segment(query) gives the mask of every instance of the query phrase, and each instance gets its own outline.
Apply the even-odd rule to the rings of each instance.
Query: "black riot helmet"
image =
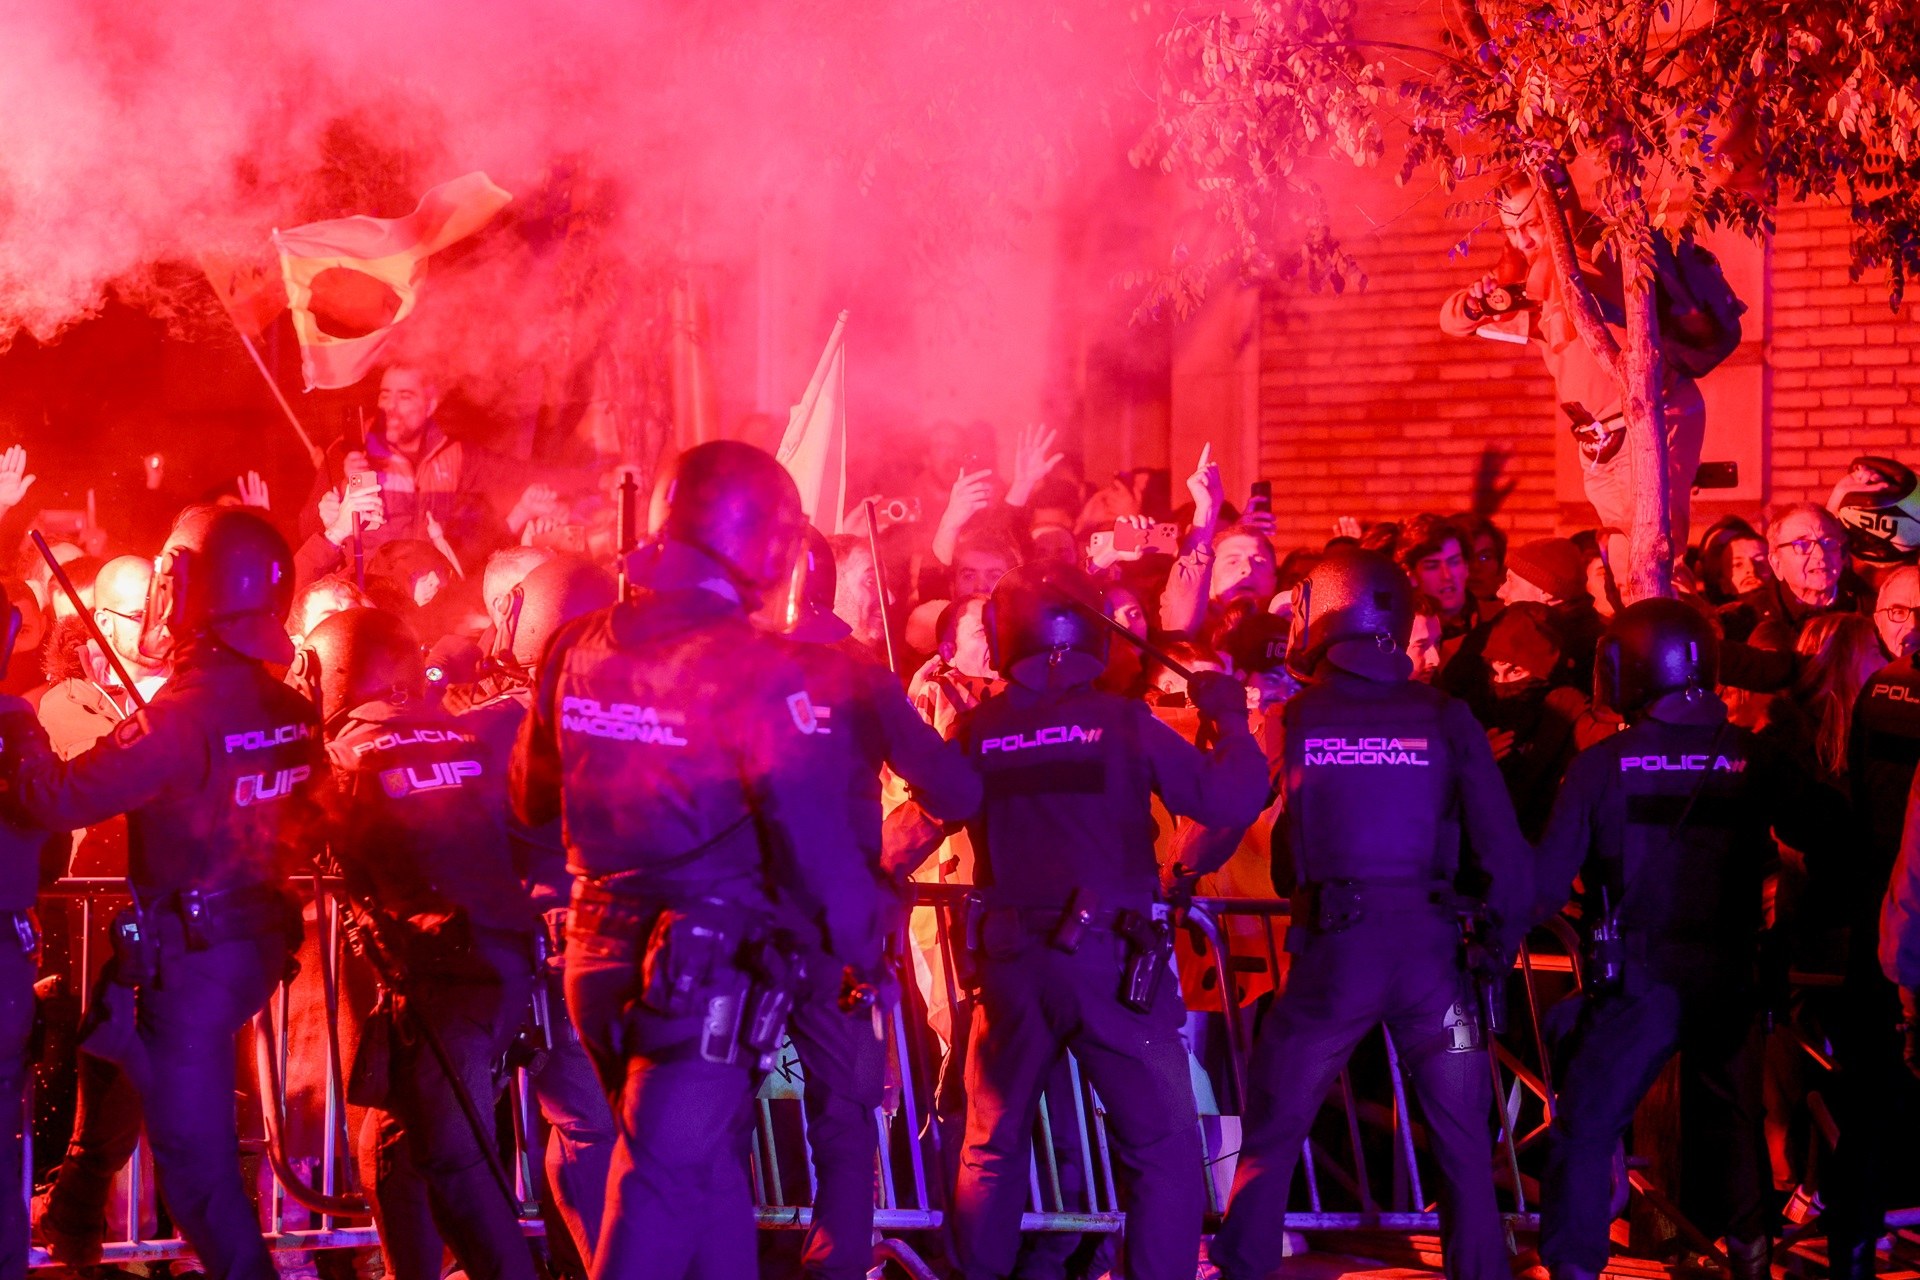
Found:
[[[1309,679],[1334,645],[1358,640],[1383,656],[1382,671],[1397,670],[1399,664],[1383,660],[1403,654],[1410,638],[1413,620],[1412,589],[1405,575],[1393,561],[1380,553],[1349,547],[1327,554],[1294,588],[1291,630],[1285,663],[1295,675]]]
[[[1106,670],[1111,632],[1100,620],[1102,595],[1093,580],[1078,567],[1052,560],[1021,565],[1002,576],[985,606],[983,618],[992,665],[1000,674],[1033,688],[1070,686],[1090,683]]]
[[[759,624],[776,632],[791,632],[808,618],[832,614],[837,586],[837,560],[831,545],[823,534],[809,523],[798,546],[791,571],[784,581],[766,594],[757,617]]]
[[[287,664],[294,652],[284,624],[293,594],[294,579],[291,550],[283,536],[269,522],[243,508],[193,508],[177,522],[155,566],[139,648],[151,660],[167,660],[181,643],[206,636],[253,660]]]
[[[1695,608],[1674,599],[1651,598],[1634,603],[1616,616],[1599,644],[1595,667],[1596,699],[1632,720],[1657,698],[1676,692],[1710,694],[1718,680],[1719,642],[1712,622]]]
[[[736,586],[757,597],[777,586],[792,569],[795,547],[806,522],[798,489],[785,468],[768,452],[740,441],[720,440],[699,444],[679,455],[660,475],[650,508],[650,532],[658,542],[692,547],[716,562]]]
[[[426,693],[426,665],[418,639],[402,619],[381,609],[357,606],[328,617],[309,634],[288,675],[288,683],[314,702],[324,726],[331,732],[341,717],[365,704],[385,701],[399,706],[419,702]]]
[[[614,604],[618,589],[614,577],[585,559],[561,555],[535,568],[516,584],[509,597],[501,630],[496,637],[494,661],[514,674],[531,679],[553,634],[569,621]]]

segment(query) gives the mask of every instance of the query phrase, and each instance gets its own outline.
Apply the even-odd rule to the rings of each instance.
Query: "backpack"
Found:
[[[1660,320],[1662,355],[1670,367],[1692,379],[1700,379],[1720,365],[1740,344],[1742,337],[1740,317],[1748,308],[1731,289],[1716,257],[1687,235],[1676,248],[1663,236],[1654,236],[1656,286]]]

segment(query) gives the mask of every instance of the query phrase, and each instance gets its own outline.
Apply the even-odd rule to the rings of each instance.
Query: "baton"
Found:
[[[111,647],[94,617],[92,609],[87,607],[71,579],[54,555],[41,532],[36,529],[30,531],[30,538],[49,566],[53,578],[60,586],[106,660],[120,680],[128,696],[138,710],[144,710],[147,704],[115,650]]]
[[[631,597],[630,558],[637,545],[637,477],[631,469],[622,469],[617,487],[616,528],[616,548],[618,559],[618,599],[623,603]]]
[[[1158,663],[1190,683],[1196,673],[1152,643],[1137,636],[1122,624],[1106,614],[1103,610],[1060,589],[1059,595],[1073,607],[1096,619],[1145,656]]]
[[[887,606],[887,598],[881,566],[881,554],[877,536],[876,503],[873,498],[867,498],[864,503],[868,524],[869,543],[881,619],[883,640],[886,648],[889,669],[897,676],[899,672],[898,660],[896,656]]]

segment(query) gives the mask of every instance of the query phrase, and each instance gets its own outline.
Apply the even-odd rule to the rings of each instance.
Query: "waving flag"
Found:
[[[788,426],[777,451],[777,458],[793,477],[801,495],[803,508],[812,524],[826,534],[842,533],[846,482],[845,330],[849,313],[841,311],[801,401],[791,408]]]
[[[396,326],[415,309],[430,255],[477,231],[511,200],[510,195],[477,171],[429,190],[412,213],[397,220],[358,216],[309,224],[274,233],[287,299],[300,347],[306,389],[346,387],[358,382],[373,368]]]

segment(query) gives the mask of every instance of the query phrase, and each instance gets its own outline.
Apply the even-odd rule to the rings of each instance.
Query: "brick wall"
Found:
[[[1783,213],[1773,238],[1770,265],[1771,337],[1768,360],[1772,495],[1774,501],[1825,500],[1840,472],[1855,455],[1878,452],[1920,466],[1920,314],[1910,301],[1897,312],[1888,308],[1885,278],[1877,273],[1855,285],[1848,282],[1849,234],[1844,209],[1806,207]]]
[[[1498,518],[1529,537],[1551,531],[1558,518],[1552,440],[1544,428],[1556,410],[1541,360],[1526,348],[1444,335],[1437,327],[1439,305],[1448,294],[1490,268],[1497,251],[1488,240],[1466,261],[1449,259],[1445,249],[1462,234],[1433,198],[1414,205],[1384,230],[1351,245],[1369,275],[1365,289],[1340,295],[1290,288],[1270,291],[1263,306],[1259,441],[1262,474],[1274,479],[1283,546],[1318,545],[1337,516],[1400,519],[1422,510],[1459,511],[1471,505],[1476,482],[1515,486]]]
[[[1400,518],[1419,510],[1455,511],[1468,507],[1483,466],[1498,463],[1498,483],[1515,486],[1495,518],[1521,538],[1589,525],[1592,512],[1555,487],[1556,411],[1544,369],[1532,350],[1440,334],[1435,319],[1442,298],[1493,265],[1497,236],[1483,233],[1466,261],[1446,257],[1464,228],[1429,196],[1351,246],[1369,273],[1367,288],[1341,296],[1290,289],[1270,290],[1262,308],[1258,446],[1261,472],[1275,481],[1283,546],[1318,544],[1335,517]],[[1846,217],[1842,209],[1800,208],[1783,212],[1746,325],[1762,367],[1754,419],[1726,425],[1761,437],[1759,496],[1733,505],[1750,511],[1761,502],[1824,498],[1848,461],[1861,453],[1884,452],[1920,467],[1920,316],[1911,302],[1897,314],[1888,310],[1884,276],[1849,285]],[[1701,504],[1708,517],[1725,504]]]

